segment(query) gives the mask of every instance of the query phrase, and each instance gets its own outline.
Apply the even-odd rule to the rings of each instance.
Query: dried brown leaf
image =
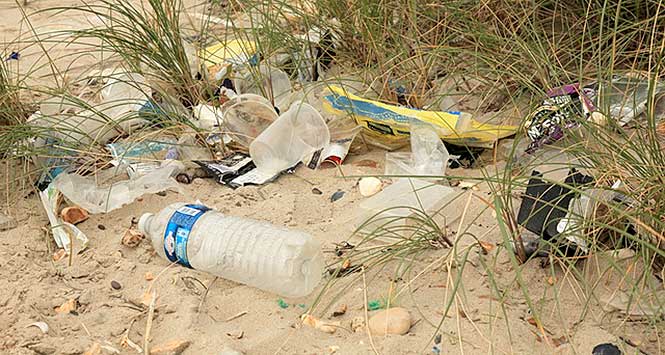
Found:
[[[63,249],[59,249],[55,251],[52,257],[53,261],[56,262],[63,259],[67,254],[65,250]]]
[[[483,250],[485,254],[486,254],[492,251],[495,247],[495,245],[489,242],[484,241],[480,241],[477,243],[479,243]]]
[[[376,168],[378,167],[378,163],[375,161],[367,159],[364,159],[353,163],[353,165],[360,167],[365,167]]]

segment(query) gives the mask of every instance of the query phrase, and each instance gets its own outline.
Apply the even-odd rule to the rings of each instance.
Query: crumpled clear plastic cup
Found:
[[[295,103],[252,142],[249,149],[250,155],[259,171],[264,173],[275,174],[294,166],[303,159],[314,152],[325,147],[330,141],[330,132],[324,120],[317,110],[309,104],[299,102]]]

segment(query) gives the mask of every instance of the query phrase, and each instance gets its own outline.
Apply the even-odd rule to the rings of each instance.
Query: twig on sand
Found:
[[[149,342],[152,325],[154,313],[156,297],[156,293],[153,289],[151,299],[148,311],[148,316],[146,324],[146,330],[144,336],[144,349],[143,347],[144,354],[149,354]]]
[[[177,264],[177,261],[171,263],[161,271],[160,272],[152,281],[151,279],[147,292],[148,290],[148,292],[152,290],[153,286],[157,280],[158,279],[169,269],[173,266]]]
[[[215,277],[209,284],[206,288],[203,295],[202,296],[200,302],[198,306],[197,313],[200,313],[205,300],[208,293],[210,289],[215,282],[218,278],[219,277]]]
[[[249,311],[243,311],[226,319],[225,322],[228,322],[241,317],[249,313],[247,312]]]
[[[124,346],[126,345],[132,348],[139,353],[141,353],[142,349],[135,343],[129,339],[129,333],[131,329],[137,318],[138,317],[133,317],[128,327],[123,335],[121,339],[121,345]]]
[[[90,332],[83,322],[80,322],[81,325],[88,336],[88,337],[92,337],[92,336]]]

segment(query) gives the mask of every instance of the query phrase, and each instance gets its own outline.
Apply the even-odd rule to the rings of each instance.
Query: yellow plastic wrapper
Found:
[[[482,123],[472,119],[470,114],[458,112],[427,111],[386,104],[376,101],[365,99],[349,93],[342,88],[332,85],[324,96],[324,109],[331,113],[342,115],[351,115],[358,124],[366,128],[366,135],[372,144],[390,150],[396,149],[408,143],[410,119],[415,119],[432,124],[436,127],[440,138],[449,143],[462,146],[491,148],[497,140],[514,135],[519,127],[511,125],[498,125],[486,123]]]
[[[203,49],[199,52],[199,56],[210,73],[214,76],[218,73],[228,74],[233,65],[239,66],[247,64],[257,64],[259,60],[259,56],[256,43],[252,41],[233,39],[222,43],[218,43],[207,47]]]

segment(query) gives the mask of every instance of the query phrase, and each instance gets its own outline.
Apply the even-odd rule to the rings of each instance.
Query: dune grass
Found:
[[[600,273],[635,272],[606,251],[621,248],[633,249],[632,260],[644,266],[625,289],[634,302],[653,291],[650,279],[665,277],[663,170],[665,166],[658,96],[665,39],[665,10],[659,1],[525,1],[495,0],[483,2],[380,1],[364,0],[345,2],[330,0],[292,1],[230,0],[202,8],[194,30],[182,18],[190,12],[179,0],[149,1],[141,8],[131,1],[101,1],[78,8],[58,7],[45,10],[55,14],[74,12],[99,19],[100,26],[71,32],[70,42],[90,43],[90,49],[107,51],[119,57],[125,70],[143,74],[154,91],[153,99],[175,109],[172,113],[155,117],[151,128],[178,125],[191,126],[191,106],[211,98],[216,84],[193,54],[200,47],[234,38],[254,41],[264,63],[284,69],[298,88],[298,75],[314,68],[306,59],[308,51],[332,55],[331,70],[322,72],[319,85],[337,84],[389,103],[398,103],[398,93],[404,91],[409,106],[434,109],[446,98],[474,97],[458,104],[475,114],[492,113],[495,118],[507,122],[517,114],[523,119],[539,104],[547,90],[564,84],[600,82],[605,88],[600,94],[598,109],[607,116],[614,75],[640,73],[649,85],[646,111],[624,128],[611,119],[599,124],[582,117],[569,117],[580,126],[567,132],[564,140],[529,157],[522,154],[523,122],[508,160],[496,169],[483,169],[481,178],[493,193],[483,202],[468,191],[462,204],[483,203],[481,212],[496,215],[497,225],[491,232],[500,234],[502,243],[494,250],[481,242],[486,236],[471,232],[470,225],[480,217],[464,215],[453,234],[445,217],[447,205],[438,211],[417,210],[400,226],[378,214],[364,224],[376,226],[372,230],[360,229],[349,239],[355,246],[330,266],[362,265],[362,272],[339,278],[332,274],[310,310],[322,314],[360,281],[381,282],[380,275],[391,274],[394,281],[388,282],[384,306],[399,302],[398,296],[411,293],[420,276],[434,268],[447,275],[442,319],[428,322],[433,328],[432,342],[447,316],[464,308],[466,294],[463,274],[471,258],[483,270],[499,314],[508,312],[505,302],[516,294],[507,290],[516,287],[533,316],[539,333],[546,339],[544,320],[548,315],[540,308],[527,276],[534,265],[520,247],[521,229],[515,215],[532,169],[558,175],[574,167],[594,176],[594,187],[610,193],[612,184],[620,179],[623,201],[594,201],[593,216],[577,216],[584,220],[573,232],[587,241],[591,253],[606,261]],[[0,119],[3,129],[4,155],[11,151],[10,146],[37,134],[24,121],[28,114],[20,101],[19,87],[10,81],[3,62],[0,67]],[[601,283],[588,277],[591,262],[565,256],[552,244],[549,259],[551,276],[563,274],[578,286],[585,312],[573,316],[582,319],[588,307],[600,302]],[[95,157],[104,143],[93,140],[89,145],[76,147],[74,155]],[[657,329],[662,326],[663,304],[646,324]],[[496,269],[499,262],[507,262],[515,272],[510,276],[498,276]],[[316,45],[307,43],[315,33],[329,35]],[[27,149],[20,157],[49,153]],[[506,327],[511,336],[517,338],[507,322],[490,327]],[[565,186],[582,195],[591,193],[572,186]],[[546,178],[549,183],[562,185],[562,179]],[[566,317],[559,304],[558,320]],[[422,264],[424,258],[434,255],[433,261]],[[460,178],[451,171],[445,179]]]

